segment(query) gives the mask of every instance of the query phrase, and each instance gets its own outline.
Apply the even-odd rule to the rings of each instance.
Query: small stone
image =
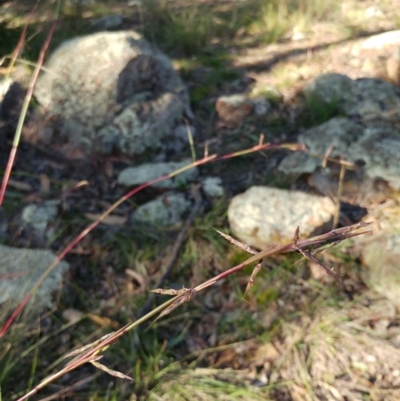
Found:
[[[271,105],[269,101],[264,97],[263,96],[259,96],[257,97],[252,99],[254,109],[254,113],[258,116],[264,115],[271,109]]]
[[[165,226],[170,226],[178,223],[182,220],[182,216],[187,212],[191,205],[191,203],[183,194],[170,192],[159,197],[152,201],[138,207],[138,208],[132,215],[132,221],[144,224],[151,224]]]
[[[28,204],[18,213],[13,218],[9,227],[10,236],[16,241],[14,245],[16,244],[21,247],[28,247],[39,248],[48,247],[49,243],[55,238],[55,233],[60,201],[61,200],[48,200],[40,204]]]
[[[235,126],[239,125],[242,121],[252,113],[254,108],[253,103],[243,95],[233,95],[229,96],[222,96],[217,99],[215,107],[219,117],[222,122],[229,126]]]
[[[222,197],[224,194],[224,190],[222,186],[222,179],[219,177],[208,177],[203,180],[203,189],[206,194],[211,197]]]
[[[130,167],[123,170],[119,173],[118,180],[118,184],[126,186],[130,186],[139,185],[150,181],[177,170],[191,163],[192,162],[188,159],[181,162],[149,163],[134,167]],[[171,178],[169,178],[153,184],[154,187],[163,188],[176,188],[182,185],[184,185],[196,179],[198,175],[198,168],[193,167]]]

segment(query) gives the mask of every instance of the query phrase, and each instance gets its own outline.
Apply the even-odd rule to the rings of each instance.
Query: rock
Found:
[[[379,34],[368,37],[360,46],[364,49],[380,49],[386,46],[391,45],[400,45],[400,30],[392,30],[394,31],[389,31]]]
[[[185,114],[192,118],[187,91],[181,80],[173,68],[171,61],[162,53],[154,48],[135,31],[120,31],[118,32],[102,32],[69,40],[61,45],[51,56],[45,67],[50,72],[41,74],[35,87],[35,96],[39,102],[57,122],[57,128],[62,140],[89,153],[111,154],[114,150],[129,155],[140,154],[149,149],[159,149],[175,131],[173,129]]]
[[[234,235],[250,246],[262,249],[272,244],[281,243],[287,243],[293,241],[293,237],[296,227],[299,226],[301,237],[307,237],[328,230],[332,221],[332,217],[335,211],[335,204],[327,197],[321,197],[297,191],[290,191],[258,186],[254,186],[242,194],[235,196],[230,203],[228,210],[228,220]]]
[[[399,266],[400,256],[400,236],[399,232],[382,232],[372,236],[368,241],[363,241],[362,248],[362,260],[364,267],[362,274],[364,280],[369,286],[389,299],[398,306],[400,307],[400,270]]]
[[[380,293],[390,300],[400,308],[400,270],[399,266],[400,256],[400,221],[399,216],[400,192],[393,192],[390,200],[385,199],[385,203],[382,203],[376,207],[376,203],[369,207],[368,215],[363,218],[363,221],[373,222],[373,231],[370,235],[365,235],[353,238],[350,246],[352,254],[360,258],[362,262],[362,266],[361,275],[365,283],[371,288]]]
[[[306,97],[316,101],[321,101],[327,104],[330,104],[338,102],[343,98],[343,94],[348,91],[350,86],[352,82],[351,78],[347,77],[346,75],[335,73],[322,74],[324,75],[319,76],[308,85],[304,89],[304,93]]]
[[[144,164],[136,167],[130,167],[123,170],[119,173],[118,180],[118,184],[126,186],[132,186],[141,184],[170,173],[183,167],[191,163],[192,162],[188,159],[181,162],[153,163]],[[165,188],[176,188],[182,185],[184,185],[196,179],[198,175],[198,169],[194,167],[179,174],[171,178],[153,184],[154,187]]]
[[[347,118],[343,117],[335,117],[325,123],[310,129],[299,135],[298,142],[306,144],[307,148],[309,149],[310,153],[320,157],[314,157],[310,155],[305,155],[301,156],[296,153],[292,153],[282,161],[278,167],[278,170],[287,174],[296,173],[310,173],[316,170],[321,165],[323,157],[331,146],[333,146],[331,157],[336,157],[340,156],[351,160],[352,155],[349,149],[350,145],[361,137],[363,133],[363,129],[362,125],[353,122]]]
[[[308,155],[293,153],[283,159],[277,169],[286,174],[312,173],[321,167],[322,159],[329,147],[333,146],[331,157],[340,157],[350,162],[363,164],[362,172],[368,179],[383,179],[395,190],[400,189],[400,163],[396,162],[400,153],[400,129],[395,122],[379,120],[373,120],[362,123],[357,123],[345,117],[336,117],[321,125],[306,131],[298,136],[298,142],[306,144],[311,154],[319,155],[319,158]],[[359,184],[363,181],[358,176]]]
[[[377,78],[361,78],[352,82],[352,84],[342,95],[342,109],[345,114],[350,117],[358,117],[365,120],[374,118],[381,117],[383,113],[388,114],[397,112],[400,107],[400,92],[390,83]]]
[[[38,247],[46,246],[54,237],[55,233],[55,228],[54,224],[57,219],[59,200],[49,200],[39,204],[31,204],[24,207],[14,220],[11,231],[13,236],[18,236],[27,240],[31,246]]]
[[[393,84],[398,85],[400,84],[400,47],[398,47],[395,52],[391,56],[386,59],[385,64],[386,75],[387,77]]]
[[[278,167],[278,171],[280,171],[286,174],[294,174],[313,173],[322,162],[318,159],[309,155],[309,154],[302,152],[292,152],[281,161]]]
[[[222,197],[224,194],[224,189],[222,185],[222,179],[219,177],[208,177],[203,180],[203,189],[206,194],[211,197]]]
[[[384,179],[393,189],[400,190],[400,129],[396,123],[380,122],[371,122],[371,123],[365,127],[363,136],[350,147],[351,160],[355,161],[355,159],[362,160],[365,164],[365,171],[368,177],[373,179],[380,178]]]
[[[183,215],[187,212],[191,205],[191,201],[187,200],[184,194],[170,192],[158,197],[158,198],[138,207],[136,211],[132,214],[131,218],[133,222],[144,224],[149,224],[165,226],[170,226],[179,223],[181,220]]]
[[[215,105],[218,116],[222,122],[228,126],[232,126],[233,127],[239,124],[247,117],[252,113],[254,107],[252,102],[243,95],[231,95],[229,96],[222,96],[218,98]]]
[[[264,115],[271,109],[271,103],[263,96],[259,96],[252,99],[253,106],[255,115],[259,116]]]
[[[114,29],[114,30],[122,27],[124,20],[122,16],[117,14],[113,14],[115,15],[108,15],[94,21],[93,24],[97,29],[102,30],[109,30]]]
[[[179,154],[186,148],[187,150],[190,140],[196,139],[196,130],[194,126],[188,125],[178,125],[174,130],[172,137],[163,143],[164,148],[168,152],[172,152],[175,154]]]
[[[6,240],[8,237],[8,222],[6,213],[3,207],[0,207],[0,240]]]
[[[16,306],[29,292],[43,273],[54,260],[56,255],[48,250],[41,250],[21,249],[0,245],[0,304],[7,302],[12,307]],[[36,313],[40,313],[43,308],[52,307],[51,293],[58,288],[62,280],[62,275],[69,269],[69,264],[61,260],[49,274],[36,292],[33,301],[35,306],[31,309]]]
[[[326,74],[318,77],[304,89],[306,97],[329,104],[336,104],[341,112],[350,117],[356,117],[364,119],[380,116],[385,112],[387,113],[396,112],[400,106],[400,92],[392,85],[388,82],[377,78],[362,78],[353,80],[346,76],[341,74]]]

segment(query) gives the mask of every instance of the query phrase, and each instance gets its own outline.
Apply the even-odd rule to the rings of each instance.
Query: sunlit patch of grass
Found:
[[[246,10],[249,10],[243,5],[237,4],[233,4],[229,7],[225,7],[224,3],[219,1],[207,3],[196,1],[191,2],[187,5],[181,5],[177,6],[173,2],[153,0],[154,1],[148,1],[144,4],[145,14],[145,35],[169,52],[181,52],[188,56],[206,54],[210,47],[218,45],[225,47],[234,37],[238,29],[243,26],[248,19]]]
[[[195,369],[188,369],[171,371],[165,373],[157,386],[149,393],[149,400],[156,401],[176,401],[199,400],[210,401],[219,400],[223,401],[250,400],[248,401],[268,400],[266,393],[261,389],[250,385],[237,374],[234,370],[226,369],[206,369],[197,368]]]
[[[281,40],[291,33],[299,32],[304,33],[311,28],[311,24],[316,22],[330,20],[338,20],[340,16],[342,1],[329,0],[331,1],[321,0],[308,1],[306,0],[261,0],[260,7],[257,17],[250,26],[249,32],[261,38],[264,43],[271,43]]]

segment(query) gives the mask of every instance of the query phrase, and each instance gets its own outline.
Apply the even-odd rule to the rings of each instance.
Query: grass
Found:
[[[246,303],[241,299],[252,268],[245,268],[242,274],[232,277],[208,292],[210,302],[206,303],[206,294],[196,296],[193,301],[160,320],[147,331],[140,330],[127,333],[109,348],[103,364],[132,376],[134,380],[134,391],[125,381],[115,380],[112,388],[95,381],[88,391],[76,390],[75,395],[95,400],[126,399],[173,400],[199,399],[210,400],[265,400],[279,388],[288,388],[295,382],[312,397],[314,390],[308,374],[315,351],[313,341],[325,340],[333,354],[339,350],[335,346],[340,333],[331,328],[346,321],[346,316],[332,317],[331,311],[320,317],[321,305],[336,308],[343,305],[343,298],[335,286],[326,286],[309,279],[305,265],[297,266],[298,255],[273,260],[272,267],[261,271]],[[64,323],[59,313],[67,307],[95,314],[102,319],[124,322],[135,318],[146,297],[144,290],[150,287],[161,256],[165,256],[175,231],[152,231],[148,229],[137,238],[128,232],[115,236],[108,246],[100,243],[103,251],[91,260],[79,259],[79,263],[89,265],[94,274],[82,282],[76,281],[70,285],[75,298],[62,301],[59,312],[45,317],[39,322],[28,322],[21,318],[0,344],[0,399],[14,399],[28,390],[47,374],[57,369],[51,362],[73,349],[80,347],[110,331],[110,327],[100,327],[87,318],[79,322]],[[341,2],[316,0],[312,2],[304,1],[258,1],[238,2],[227,7],[225,2],[194,2],[186,6],[167,1],[143,1],[144,34],[171,55],[178,58],[183,75],[190,79],[195,68],[204,68],[206,84],[196,86],[191,92],[192,102],[197,105],[206,100],[222,85],[233,81],[241,76],[240,70],[230,67],[231,58],[228,52],[230,46],[241,47],[246,38],[264,44],[284,40],[295,30],[306,32],[316,22],[339,19]],[[294,329],[298,336],[280,364],[292,373],[291,366],[298,366],[298,375],[282,381],[258,388],[249,384],[249,380],[240,378],[237,370],[212,368],[212,358],[219,358],[221,350],[212,349],[206,342],[198,353],[188,351],[186,340],[203,329],[209,339],[213,334],[212,328],[217,331],[217,344],[255,338],[263,344],[284,335],[291,343]],[[247,255],[242,251],[232,251],[232,247],[214,233],[210,226],[224,228],[227,202],[223,199],[197,220],[191,229],[169,281],[169,285],[197,284],[218,273],[243,262]],[[89,20],[83,19],[83,9],[63,9],[63,18],[54,43],[89,30]],[[322,110],[314,99],[307,99],[310,125],[326,120],[336,113],[337,103]],[[146,288],[133,294],[125,288],[124,271],[128,267],[145,277]],[[102,296],[101,287],[106,281],[105,271],[110,264],[116,273],[111,278],[118,284],[115,304]],[[259,316],[277,307],[279,300],[294,307],[279,311],[283,314],[266,324]],[[33,59],[44,38],[35,34],[27,44],[26,57]],[[109,8],[103,5],[89,11],[90,18],[106,14]],[[281,100],[279,94],[266,90],[264,96],[277,103]],[[7,25],[4,32],[9,32],[8,44],[18,35]],[[0,321],[6,321],[9,311],[1,309]],[[219,319],[210,329],[207,319],[213,316]],[[288,187],[288,182],[276,178],[275,185]],[[316,317],[316,323],[311,325],[306,316]],[[153,302],[156,307],[163,298],[159,297]],[[68,383],[78,378],[72,373]],[[242,366],[249,366],[249,360],[245,360]],[[12,50],[0,48],[0,53]],[[309,348],[311,357],[306,358]],[[160,344],[159,338],[167,340]]]

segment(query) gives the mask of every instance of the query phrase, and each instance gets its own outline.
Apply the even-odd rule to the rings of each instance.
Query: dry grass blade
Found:
[[[92,366],[93,365],[99,369],[111,375],[112,376],[123,379],[126,379],[132,381],[134,380],[131,377],[124,374],[115,370],[110,369],[104,365],[101,364],[95,361],[91,361]]]
[[[159,315],[152,323],[156,322],[158,320],[162,317],[167,315],[177,308],[179,306],[184,303],[189,301],[195,293],[195,289],[193,288],[189,288],[191,289],[187,289],[179,290],[180,291],[185,291],[180,295],[179,295],[173,303],[168,307],[162,311]]]
[[[103,341],[107,339],[113,335],[115,333],[113,332],[112,332],[105,335],[98,340],[94,342],[82,347],[67,354],[63,357],[63,359],[73,357],[83,353],[95,347]]]
[[[299,239],[299,231],[300,233],[299,227],[297,227],[294,234],[294,246],[295,244],[297,250],[306,258],[312,261],[318,266],[324,270],[325,272],[336,280],[340,282],[342,282],[342,280],[341,276],[336,273],[332,269],[327,266],[326,266],[321,262],[310,252],[308,252],[302,249],[297,246]]]
[[[245,294],[244,292],[243,298],[245,298],[248,291],[253,287],[256,275],[257,275],[260,270],[262,265],[262,261],[256,265],[252,273],[248,283],[246,287]]]
[[[191,290],[184,287],[180,290],[168,289],[156,289],[150,290],[150,292],[155,293],[162,295],[179,296],[184,294]]]
[[[226,239],[231,243],[237,246],[245,251],[256,255],[257,251],[253,249],[249,246],[248,245],[237,240],[230,236],[230,235],[223,233],[220,231],[216,229],[214,230],[218,232],[217,233]]]

